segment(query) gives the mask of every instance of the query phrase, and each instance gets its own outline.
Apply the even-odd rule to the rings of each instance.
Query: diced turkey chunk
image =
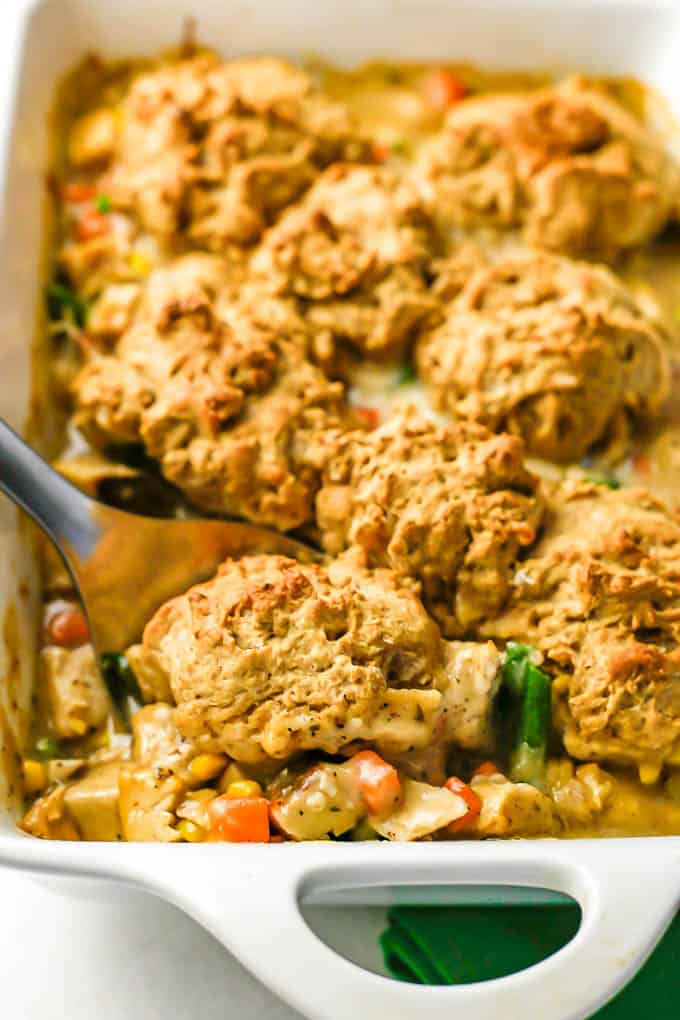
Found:
[[[180,772],[193,753],[192,745],[182,737],[175,723],[174,710],[170,705],[164,703],[148,704],[136,712],[132,718],[133,740],[132,750],[134,760],[141,765],[154,765]]]
[[[129,325],[132,319],[135,307],[139,299],[140,293],[140,284],[136,283],[110,283],[105,287],[89,309],[87,321],[88,334],[106,339],[111,339],[120,336]]]
[[[313,323],[370,355],[377,355],[402,349],[416,328],[435,307],[427,291],[425,273],[430,259],[431,229],[420,198],[413,185],[387,168],[336,165],[325,171],[302,201],[287,211],[265,236],[251,263],[253,270],[275,294],[299,298],[307,303],[306,314]]]
[[[573,763],[567,759],[551,760],[547,766],[546,789],[554,804],[556,813],[561,823],[568,829],[593,825],[598,816],[602,814],[610,798],[613,788],[612,778],[596,764],[586,764],[575,767]]]
[[[483,643],[465,642],[449,642],[446,647],[446,669],[448,677],[448,684],[443,693],[442,712],[446,720],[445,732],[456,745],[469,750],[489,751],[493,745],[492,710],[501,680],[502,657],[492,641]]]
[[[353,828],[366,813],[356,782],[355,774],[348,765],[321,764],[311,769],[299,777],[280,776],[268,792],[271,797],[271,815],[277,826],[290,838],[296,840],[324,839],[331,835],[339,836]]]
[[[70,131],[68,142],[68,159],[75,167],[85,167],[110,159],[113,153],[116,140],[117,128],[117,117],[115,111],[105,108],[101,108],[83,116],[76,121]]]
[[[549,254],[534,253],[515,256],[477,268],[443,312],[443,320],[420,336],[415,358],[420,376],[430,386],[435,405],[465,419],[479,422],[496,431],[506,430],[522,437],[530,453],[555,461],[579,460],[595,443],[618,442],[626,439],[631,421],[647,419],[658,414],[670,391],[670,368],[665,335],[644,313],[624,286],[607,269]]]
[[[29,834],[40,838],[72,841],[80,839],[80,834],[74,822],[70,817],[66,809],[65,802],[66,786],[58,786],[45,796],[38,798],[33,804],[21,822],[21,828]]]
[[[181,838],[176,828],[176,809],[186,793],[186,786],[176,775],[160,766],[123,765],[119,780],[119,808],[124,838],[128,841],[148,842],[152,841],[175,842]]]
[[[141,644],[136,644],[129,647],[125,654],[136,678],[141,692],[145,702],[172,702],[172,693],[169,686],[167,675],[161,665],[157,664],[153,655],[144,651]]]
[[[279,59],[264,57],[225,62],[205,53],[195,58],[166,63],[135,78],[123,100],[120,125],[108,174],[102,184],[117,208],[133,212],[144,229],[166,242],[184,228],[195,245],[219,250],[229,243],[246,244],[255,241],[269,221],[308,186],[320,167],[340,159],[361,159],[368,153],[343,105],[327,99],[304,72]],[[72,142],[73,156],[81,156],[86,133],[82,125]]]
[[[174,709],[166,703],[149,704],[136,712],[132,720],[133,734],[132,750],[134,763],[123,766],[120,775],[120,813],[125,840],[176,842],[180,837],[175,827],[177,820],[176,809],[184,800],[191,782],[187,766],[194,753],[192,745],[182,737],[176,726]]]
[[[478,775],[472,778],[470,785],[483,804],[476,825],[476,834],[481,837],[501,837],[547,835],[552,833],[554,826],[553,806],[550,798],[535,787],[526,783],[513,783],[500,773],[489,775]]]
[[[202,787],[201,789],[189,791],[176,809],[177,818],[189,820],[202,829],[206,830],[210,828],[211,824],[208,808],[210,802],[219,794],[216,789]]]
[[[543,511],[536,480],[523,466],[521,441],[508,435],[493,435],[484,428],[465,423],[436,426],[410,407],[370,433],[332,431],[321,437],[313,454],[323,464],[322,485],[316,501],[316,516],[325,550],[334,555],[349,547],[359,551],[370,566],[387,566],[420,582],[424,602],[449,637],[464,634],[479,619],[493,614],[504,601],[522,549],[533,542]]]
[[[390,840],[397,841],[413,841],[433,834],[465,815],[468,809],[464,800],[444,787],[436,787],[409,779],[403,779],[403,798],[401,804],[395,811],[386,816],[371,816],[371,825],[379,834]]]
[[[502,658],[495,645],[491,641],[481,642],[445,642],[444,654],[447,684],[442,693],[442,700],[432,739],[426,747],[392,757],[392,763],[411,778],[438,786],[444,785],[447,775],[447,762],[452,746],[487,753],[492,751],[494,744],[492,719],[495,700],[500,685]]]
[[[462,226],[522,227],[527,241],[532,245],[573,254],[613,258],[619,251],[649,242],[673,215],[678,191],[679,171],[660,138],[604,91],[574,77],[558,85],[526,93],[482,96],[456,105],[449,114],[444,128],[425,154],[421,169],[433,208],[444,223]]]
[[[85,758],[62,759],[51,759],[45,763],[48,784],[63,783],[71,779],[84,769],[87,763]]]
[[[165,672],[177,706],[175,720],[184,736],[220,748],[236,759],[244,762],[287,757],[300,750],[316,749],[334,753],[356,741],[368,741],[393,752],[423,746],[430,740],[447,680],[440,634],[415,595],[389,571],[363,571],[351,563],[334,563],[327,569],[304,565],[283,557],[262,555],[226,562],[213,580],[196,587],[162,607],[147,626],[138,663],[147,654]]]
[[[543,536],[517,574],[506,608],[494,620],[484,621],[483,630],[492,637],[525,641],[542,651],[547,669],[555,675],[555,720],[569,754],[582,760],[606,760],[656,767],[674,758],[680,745],[680,623],[677,609],[680,592],[680,522],[658,501],[643,491],[625,487],[615,492],[603,486],[569,482],[556,485],[548,494],[548,513]]]
[[[101,725],[113,710],[111,699],[98,667],[92,646],[87,644],[73,650],[51,646],[43,649],[41,655],[51,712],[52,723],[57,736],[64,738],[82,737],[87,731]]]
[[[119,777],[122,765],[119,760],[98,765],[89,769],[86,775],[67,786],[64,799],[67,810],[76,823],[83,839],[99,841],[114,841],[123,839],[119,811]]]

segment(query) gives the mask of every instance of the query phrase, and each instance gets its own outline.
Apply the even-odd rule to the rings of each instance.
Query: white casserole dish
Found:
[[[318,1020],[344,1020],[358,1007],[362,1020],[463,1017],[479,1020],[576,1020],[592,1013],[631,977],[661,936],[680,903],[680,838],[430,844],[162,845],[39,842],[15,832],[11,742],[20,739],[30,702],[32,609],[35,584],[13,508],[3,501],[0,511],[0,728],[0,842],[0,862],[12,867],[59,876],[136,885],[171,900],[207,927],[270,987],[305,1014]],[[20,428],[29,412],[30,348],[39,293],[43,224],[41,212],[47,149],[46,117],[58,78],[89,49],[109,57],[155,52],[176,43],[187,11],[197,16],[199,37],[229,56],[260,51],[296,57],[313,51],[332,61],[354,63],[373,56],[419,59],[463,59],[489,66],[579,69],[639,75],[666,95],[680,112],[680,10],[672,0],[620,0],[448,3],[444,0],[344,0],[343,4],[241,0],[119,0],[114,7],[102,0],[10,0],[3,11],[0,63],[4,71],[0,111],[0,206],[2,234],[0,284],[0,414]],[[451,988],[426,988],[401,984],[370,974],[336,955],[311,932],[298,911],[302,897],[324,902],[389,902],[410,886],[409,899],[443,897],[460,886],[491,884],[543,887],[568,893],[580,903],[584,917],[577,938],[551,958],[524,972],[492,982]]]

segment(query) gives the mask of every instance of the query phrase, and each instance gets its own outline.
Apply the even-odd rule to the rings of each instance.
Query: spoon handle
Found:
[[[0,490],[27,512],[42,529],[59,545],[77,545],[88,517],[88,499],[57,472],[24,441],[4,420],[0,417]]]

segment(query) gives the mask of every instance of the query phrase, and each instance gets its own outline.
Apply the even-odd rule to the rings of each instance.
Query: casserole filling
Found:
[[[677,515],[678,410],[671,390],[678,350],[673,304],[680,169],[652,121],[659,100],[637,83],[487,74],[477,69],[374,64],[355,72],[299,68],[269,57],[228,61],[193,50],[145,64],[86,62],[67,79],[57,105],[52,192],[58,237],[47,296],[52,392],[67,427],[57,469],[90,494],[132,510],[167,516],[195,511],[229,515],[301,535],[326,555],[319,567],[265,554],[224,563],[216,576],[161,606],[132,647],[107,650],[98,669],[83,612],[52,549],[44,548],[45,611],[34,732],[25,756],[26,831],[41,838],[186,842],[369,839],[399,840],[680,833],[680,520]]]

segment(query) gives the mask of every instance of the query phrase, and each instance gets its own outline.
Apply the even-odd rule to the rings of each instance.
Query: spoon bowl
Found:
[[[306,562],[319,561],[320,554],[303,543],[263,527],[236,521],[194,518],[184,519],[149,517],[114,508],[89,497],[67,481],[0,419],[0,489],[28,513],[57,547],[71,575],[87,616],[92,641],[99,657],[106,652],[120,651],[139,638],[147,621],[161,604],[214,574],[223,560],[261,553],[281,554]]]

